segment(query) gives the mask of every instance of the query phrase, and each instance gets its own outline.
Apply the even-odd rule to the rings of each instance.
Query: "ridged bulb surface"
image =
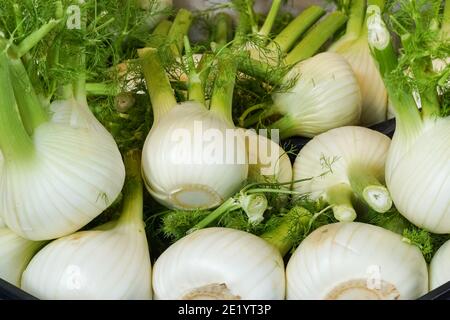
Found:
[[[369,46],[365,37],[361,37],[357,39],[343,39],[334,45],[331,50],[338,53],[344,57],[351,66],[357,78],[361,90],[362,102],[361,125],[368,126],[385,121],[387,117],[387,91],[381,76],[370,51]]]
[[[107,230],[82,231],[59,239],[52,242],[42,249],[32,260],[23,274],[22,283],[22,289],[41,299],[88,299],[112,300],[121,299],[152,299],[151,282],[151,267],[147,241],[143,224],[126,223]]]
[[[153,281],[154,294],[156,299],[269,299],[285,299],[285,275],[283,259],[276,248],[257,236],[241,231],[225,228],[208,228],[196,231],[181,239],[171,246],[159,257],[154,266]]]
[[[94,130],[83,128],[73,128],[69,126],[53,123],[45,123],[36,128],[33,136],[34,152],[32,156],[25,160],[5,163],[0,185],[0,193],[2,197],[0,210],[8,227],[19,235],[32,240],[44,240],[56,238],[72,233],[81,228],[106,209],[118,196],[124,183],[125,171],[121,155],[112,136],[104,134],[100,134]]]
[[[142,164],[144,179],[147,189],[156,200],[167,207],[189,210],[200,208],[211,208],[219,205],[239,190],[243,182],[247,178],[248,168],[244,136],[236,131],[234,126],[215,113],[206,109],[203,105],[193,102],[187,102],[176,106],[161,118],[152,128],[145,142],[143,150]],[[236,133],[236,139],[227,137],[227,133],[232,135]]]
[[[435,254],[430,264],[429,270],[430,284],[430,290],[433,290],[450,281],[450,240],[442,245]]]
[[[294,86],[285,92],[273,94],[273,99],[276,110],[284,116],[289,123],[289,127],[283,135],[287,136],[298,135],[308,137],[312,137],[333,128],[359,123],[361,111],[361,93],[357,79],[351,67],[345,59],[339,54],[330,52],[324,52],[295,65],[288,75],[286,81],[288,82],[298,78]]]
[[[386,164],[386,182],[391,194],[394,203],[401,214],[414,224],[435,233],[450,233],[450,125],[450,117],[433,120],[426,120],[421,132],[411,137],[406,137],[402,132],[396,131],[393,138]]]
[[[313,177],[313,179],[295,184],[294,189],[302,193],[311,193],[312,198],[316,199],[324,195],[324,192],[330,187],[341,183],[350,184],[349,177],[349,169],[356,165],[361,168],[365,168],[371,173],[375,174],[380,180],[384,181],[384,176],[385,162],[391,141],[390,138],[381,133],[367,128],[354,126],[348,126],[330,130],[313,138],[303,147],[297,156],[294,165],[293,180],[307,179]]]
[[[342,299],[346,300],[361,299],[415,299],[428,292],[428,273],[426,263],[419,249],[413,245],[405,243],[400,235],[376,226],[359,223],[351,222],[331,224],[321,227],[309,235],[300,245],[289,260],[286,271],[287,283],[287,299]]]

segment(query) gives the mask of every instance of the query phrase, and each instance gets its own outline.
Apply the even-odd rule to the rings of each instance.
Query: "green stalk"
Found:
[[[258,35],[267,37],[270,33],[272,29],[277,16],[280,8],[282,4],[282,0],[273,0],[272,3],[271,7],[265,20],[263,25],[260,30],[259,29]]]
[[[208,226],[225,214],[240,208],[241,207],[240,205],[234,197],[227,199],[222,205],[221,205],[203,219],[193,227],[187,232],[188,234],[200,229],[202,229]]]
[[[160,60],[157,49],[151,48],[138,49],[138,54],[140,58],[145,78],[153,109],[155,123],[158,122],[161,117],[172,109],[177,103],[167,75]]]
[[[216,44],[218,48],[219,49],[223,47],[228,43],[232,29],[232,20],[230,16],[228,14],[221,12],[222,13],[218,13],[215,17],[215,26],[213,32],[213,40]]]
[[[365,19],[366,5],[366,0],[352,0],[351,2],[350,15],[347,24],[346,35],[352,37],[357,38],[360,36],[364,23]]]
[[[317,24],[308,32],[300,43],[289,53],[285,59],[285,63],[289,65],[297,63],[314,55],[326,42],[337,31],[345,24],[347,17],[343,14],[339,12],[333,12]]]
[[[48,121],[48,115],[42,107],[41,102],[36,94],[36,93],[25,68],[20,59],[9,59],[10,74],[17,104],[19,108],[22,121],[29,135],[31,135],[38,126]]]
[[[341,183],[331,187],[327,188],[326,195],[327,201],[332,207],[333,212],[335,217],[338,221],[345,222],[349,222],[354,221],[357,216],[352,204],[353,192],[351,188],[345,183]]]
[[[302,207],[293,207],[282,219],[282,223],[272,230],[266,232],[260,236],[260,237],[268,242],[278,249],[278,250],[282,256],[287,254],[294,244],[294,238],[289,234],[294,230],[307,230],[310,225],[312,221],[313,216],[309,211]]]
[[[275,52],[279,48],[283,54],[284,53],[288,52],[301,36],[321,17],[327,12],[324,9],[318,6],[311,6],[306,9],[300,14],[292,21],[275,37],[273,41],[269,44],[267,50]]]
[[[171,51],[174,57],[182,57],[184,41],[183,39],[185,35],[187,35],[193,19],[191,12],[185,9],[180,9],[177,14],[173,23],[168,33],[168,42],[170,45]]]
[[[214,59],[213,55],[208,53],[204,53],[198,64],[197,69],[197,73],[199,74],[200,80],[202,84],[202,92],[205,92],[208,81],[211,69],[211,64],[213,63]]]
[[[203,86],[199,74],[197,73],[189,40],[186,35],[184,38],[184,45],[186,52],[187,59],[189,72],[188,79],[188,96],[189,100],[196,101],[202,104],[205,104],[204,97]]]
[[[0,52],[0,137],[0,148],[6,162],[17,161],[28,158],[34,150],[32,141],[25,128],[22,123],[18,108],[15,99],[8,63],[8,58],[5,52]]]
[[[126,153],[124,160],[127,176],[124,192],[124,197],[122,209],[122,213],[118,221],[118,225],[130,223],[137,224],[143,227],[144,226],[143,219],[143,186],[141,176],[141,161],[140,163],[141,153],[139,150],[131,150]]]
[[[171,21],[167,20],[162,20],[155,28],[152,33],[152,35],[157,35],[164,36],[168,35],[173,23]]]
[[[389,210],[392,206],[392,200],[386,187],[378,180],[377,175],[371,172],[369,168],[367,168],[356,165],[348,168],[349,179],[353,192],[373,209],[378,212],[383,213]]]
[[[214,85],[213,91],[211,99],[211,106],[210,110],[222,116],[225,120],[231,124],[233,124],[232,115],[232,104],[233,94],[236,76],[237,67],[237,63],[235,59],[226,52],[225,52],[223,56],[219,57],[218,66],[218,73],[215,80]]]
[[[238,67],[240,71],[250,76],[254,77],[271,85],[277,85],[282,84],[282,80],[285,73],[285,70],[279,68],[275,68],[267,63],[253,59],[247,56],[247,57],[241,60]]]
[[[115,96],[121,93],[120,87],[111,82],[104,82],[102,83],[86,83],[86,91],[87,95],[94,96]]]
[[[445,2],[444,9],[443,17],[441,27],[441,32],[443,39],[447,39],[447,41],[450,37],[450,0],[446,0]]]
[[[14,54],[19,58],[23,56],[27,53],[40,41],[55,27],[59,24],[61,20],[52,20],[42,26],[31,34],[26,38],[18,45],[14,51]]]

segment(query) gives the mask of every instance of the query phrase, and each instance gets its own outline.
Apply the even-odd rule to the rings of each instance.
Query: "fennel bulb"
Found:
[[[428,292],[428,275],[426,263],[418,247],[403,242],[401,236],[392,232],[376,226],[360,223],[352,222],[350,223],[337,223],[323,226],[315,230],[303,241],[290,258],[286,268],[287,288],[287,299],[411,299],[415,299]]]
[[[216,299],[220,300],[243,299],[284,299],[285,293],[285,276],[284,265],[282,257],[276,248],[257,236],[242,231],[225,228],[206,228],[192,233],[178,241],[167,249],[157,260],[154,266],[153,279],[153,287],[156,299]]]
[[[402,7],[403,11],[420,29],[408,31],[409,25],[403,24],[401,37],[403,46],[401,60],[409,62],[411,57],[421,56],[412,63],[399,63],[399,58],[393,48],[389,33],[377,6],[368,6],[368,15],[369,43],[380,67],[396,117],[396,129],[386,161],[386,183],[395,205],[399,212],[415,225],[434,233],[450,233],[450,227],[450,117],[445,115],[445,95],[439,96],[438,90],[448,91],[448,87],[442,86],[439,81],[448,68],[438,73],[428,72],[434,58],[445,48],[446,42],[441,40],[439,34],[430,33],[430,21],[434,20],[439,21],[439,17],[430,20],[426,14],[419,13],[420,10],[428,10],[424,3],[423,7],[407,6]],[[424,35],[439,37],[422,41]],[[421,105],[421,111],[417,107],[417,100]]]
[[[285,138],[296,135],[308,137],[312,137],[333,128],[347,125],[358,124],[361,112],[361,94],[357,80],[348,62],[337,53],[325,52],[296,64],[286,77],[285,82],[298,78],[293,87],[286,92],[275,93],[272,98],[274,103],[274,111],[281,114],[282,118],[271,125],[271,128],[276,128],[280,130],[280,137]]]
[[[20,281],[22,274],[28,263],[36,252],[43,246],[43,242],[36,242],[25,239],[17,235],[5,226],[0,217],[0,278],[16,286],[20,286]]]
[[[31,261],[23,274],[21,288],[40,299],[151,299],[152,295],[151,286],[151,266],[149,252],[144,223],[142,219],[143,209],[143,193],[140,175],[140,152],[134,151],[126,155],[126,163],[128,176],[122,213],[118,221],[101,226],[93,230],[78,232],[55,240],[42,249]]]
[[[296,183],[293,188],[300,193],[309,193],[313,199],[323,198],[332,205],[335,217],[340,221],[353,221],[357,216],[352,204],[354,195],[378,212],[385,212],[391,208],[392,202],[389,192],[383,185],[384,181],[385,163],[391,140],[386,136],[376,131],[364,127],[350,126],[330,130],[315,137],[304,146],[297,156],[294,165],[293,181],[311,178],[310,180]]]
[[[243,135],[235,129],[231,116],[231,103],[235,74],[232,62],[226,60],[219,62],[222,71],[219,76],[224,78],[215,80],[217,84],[211,99],[211,109],[207,109],[202,101],[191,101],[177,104],[168,79],[161,65],[155,49],[147,48],[139,51],[141,58],[154,113],[154,123],[146,139],[143,150],[142,171],[147,189],[154,198],[167,207],[187,210],[198,209],[205,209],[217,206],[236,192],[247,177],[248,167],[246,160],[246,150]],[[202,98],[204,94],[200,92],[197,96]]]
[[[367,27],[364,22],[365,10],[365,1],[361,0],[355,0],[351,2],[351,9],[350,18],[347,24],[347,30],[345,35],[331,46],[329,50],[340,54],[349,62],[356,76],[361,90],[362,102],[362,110],[360,123],[365,126],[369,126],[386,120],[387,116],[387,92],[382,78],[369,48],[368,40]]]
[[[430,284],[430,290],[433,290],[450,281],[450,240],[442,245],[435,254],[430,264],[429,270]]]
[[[0,58],[0,70],[3,86],[1,95],[2,113],[0,117],[0,145],[4,159],[3,171],[0,183],[0,192],[3,196],[0,206],[5,223],[12,231],[30,240],[46,240],[69,234],[81,228],[107,208],[118,196],[122,188],[124,180],[124,168],[121,155],[112,136],[103,129],[85,105],[81,108],[74,106],[71,121],[65,124],[49,120],[49,116],[40,105],[28,79],[24,68],[20,61],[9,57],[4,52]]]

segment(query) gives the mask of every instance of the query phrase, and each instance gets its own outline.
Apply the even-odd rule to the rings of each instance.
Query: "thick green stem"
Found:
[[[185,35],[187,35],[193,19],[192,13],[185,9],[180,9],[177,14],[173,23],[168,33],[168,43],[170,44],[172,53],[174,57],[181,57],[183,52],[184,41],[183,39]]]
[[[317,24],[308,32],[300,43],[289,53],[285,59],[285,64],[294,64],[301,61],[306,59],[312,56],[325,44],[327,40],[335,34],[345,23],[347,19],[345,15],[339,12],[333,12],[324,19]]]
[[[326,191],[326,200],[332,207],[333,212],[335,217],[338,221],[345,222],[349,222],[354,221],[357,216],[352,204],[353,191],[347,184],[341,183],[328,188]]]
[[[347,24],[346,35],[357,38],[360,34],[364,25],[366,8],[366,0],[352,0],[351,3],[350,15]]]
[[[118,224],[127,223],[129,222],[138,224],[143,226],[143,186],[141,176],[141,161],[140,163],[141,153],[139,150],[131,150],[125,154],[124,160],[127,176],[124,192],[124,197],[121,216],[119,219]]]
[[[204,105],[204,97],[203,86],[199,74],[197,73],[195,63],[192,52],[188,37],[186,35],[184,38],[184,46],[185,46],[187,62],[189,71],[188,78],[188,96],[189,100],[196,101]]]
[[[441,32],[443,39],[449,40],[450,36],[450,0],[446,0],[445,3],[443,17],[441,25]]]
[[[228,14],[221,12],[222,13],[218,13],[215,17],[215,26],[213,30],[213,40],[216,44],[218,48],[219,49],[223,47],[227,44],[231,37],[232,25],[232,18]]]
[[[221,205],[203,219],[193,227],[187,232],[188,234],[200,229],[202,229],[208,226],[221,217],[225,214],[240,208],[240,204],[238,202],[235,198],[230,198],[227,200]]]
[[[358,197],[360,199],[367,203],[371,208],[378,212],[383,213],[389,210],[392,206],[392,200],[387,189],[379,180],[376,173],[371,172],[369,168],[357,165],[349,166],[348,175],[352,190]],[[378,175],[382,175],[379,172]]]
[[[441,113],[439,99],[437,91],[433,88],[427,88],[429,89],[425,91],[420,93],[421,102],[422,108],[422,117],[423,119],[430,118],[435,118],[440,116],[440,111]]]
[[[262,36],[268,36],[270,33],[272,29],[277,16],[280,8],[282,4],[282,0],[273,0],[272,3],[271,7],[265,20],[263,25],[259,31],[258,34]]]
[[[155,123],[165,114],[171,110],[177,103],[167,75],[163,67],[156,49],[152,48],[138,49],[138,54],[141,59],[141,62],[145,78],[148,91],[151,99]]]
[[[301,36],[321,17],[327,12],[324,9],[318,6],[311,6],[306,9],[300,14],[283,29],[274,39],[269,45],[268,48],[269,51],[275,51],[279,49],[283,53],[288,52]]]
[[[203,53],[202,57],[199,62],[197,68],[197,73],[199,74],[201,83],[202,83],[202,92],[205,92],[209,77],[211,69],[211,66],[214,60],[213,55],[208,53]]]
[[[162,20],[155,28],[152,33],[152,35],[157,35],[164,36],[168,35],[173,23],[171,21],[167,20]]]
[[[26,159],[34,151],[31,139],[22,123],[18,108],[15,100],[14,91],[12,85],[12,81],[8,64],[8,58],[5,53],[0,51],[0,136],[0,149],[6,162],[13,161],[18,161],[22,159]]]
[[[42,26],[37,30],[35,31],[22,41],[16,48],[14,53],[16,54],[18,58],[19,58],[26,54],[31,49],[40,41],[56,26],[60,23],[60,20],[52,20]]]
[[[86,83],[86,91],[87,95],[96,96],[115,96],[121,92],[120,87],[114,83],[110,82],[102,83]]]
[[[211,99],[211,106],[210,110],[220,115],[227,121],[231,124],[233,124],[232,115],[232,106],[233,94],[236,76],[237,67],[237,63],[235,59],[231,56],[230,56],[228,52],[224,52],[223,56],[219,57],[218,66],[218,72],[215,79],[213,91]]]
[[[282,218],[282,222],[277,227],[272,230],[266,232],[260,236],[260,237],[268,242],[278,249],[281,255],[283,256],[288,253],[291,248],[294,244],[294,238],[291,234],[292,230],[307,230],[311,223],[313,217],[311,213],[307,210],[301,207],[294,207]]]
[[[265,62],[256,60],[251,58],[247,56],[248,57],[242,58],[238,66],[239,70],[240,71],[250,76],[254,77],[271,85],[277,85],[282,84],[282,80],[285,74],[285,70],[282,68],[277,68]]]
[[[17,104],[19,108],[21,117],[24,125],[29,135],[31,135],[38,126],[48,121],[48,115],[42,107],[41,103],[28,76],[27,72],[20,59],[9,59],[10,74]]]

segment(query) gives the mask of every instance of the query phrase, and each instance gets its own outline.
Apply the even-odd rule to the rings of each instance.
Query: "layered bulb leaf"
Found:
[[[178,241],[170,247],[159,257],[154,266],[153,281],[153,287],[156,299],[183,299],[187,300],[214,299],[220,300],[243,299],[284,299],[285,293],[285,274],[282,256],[276,248],[264,240],[254,235],[242,231],[225,228],[207,228],[192,233]]]
[[[295,161],[293,179],[295,181],[305,179],[306,181],[296,183],[293,188],[299,192],[308,194],[314,199],[322,198],[332,205],[335,217],[340,221],[353,221],[357,216],[352,204],[356,198],[364,202],[378,212],[385,212],[391,208],[392,202],[389,192],[383,184],[386,158],[391,141],[388,137],[376,131],[364,127],[348,126],[330,130],[315,137],[302,148]]]
[[[143,195],[142,184],[140,180],[140,152],[134,151],[127,154],[126,159],[127,170],[129,177],[126,184],[123,208],[119,220],[108,223],[93,230],[79,232],[55,240],[42,249],[32,260],[25,271],[22,278],[22,289],[42,299],[151,299],[152,295],[151,286],[151,265],[143,218]]]
[[[36,242],[25,239],[17,235],[5,226],[0,217],[0,278],[16,286],[20,286],[20,282],[22,273],[33,256],[44,244],[43,242]]]
[[[336,42],[329,50],[340,54],[347,60],[356,76],[361,91],[362,103],[362,109],[360,121],[360,125],[368,126],[385,121],[387,117],[387,91],[377,66],[371,54],[369,46],[367,42],[367,35],[363,34],[361,37],[355,38],[345,36]]]
[[[386,182],[396,206],[400,213],[417,226],[435,233],[450,233],[450,167],[449,163],[450,155],[450,117],[426,119],[418,130],[414,130],[411,126],[408,131],[401,128],[395,132],[386,162]]]
[[[435,254],[430,264],[429,268],[430,286],[430,290],[433,290],[450,281],[450,240],[442,245]]]
[[[286,268],[287,286],[287,299],[330,299],[334,300],[343,299],[377,300],[394,299],[415,299],[428,292],[428,274],[426,262],[418,248],[403,241],[401,236],[385,229],[376,226],[360,223],[353,222],[331,224],[318,228],[303,241],[291,257]]]
[[[344,58],[337,53],[325,52],[316,55],[295,65],[286,77],[285,82],[296,81],[293,87],[284,92],[273,94],[274,107],[277,113],[281,114],[282,118],[273,124],[272,128],[280,128],[280,138],[286,138],[292,136],[300,136],[311,137],[337,127],[359,123],[361,111],[361,94],[357,79],[354,74],[352,68]]]

